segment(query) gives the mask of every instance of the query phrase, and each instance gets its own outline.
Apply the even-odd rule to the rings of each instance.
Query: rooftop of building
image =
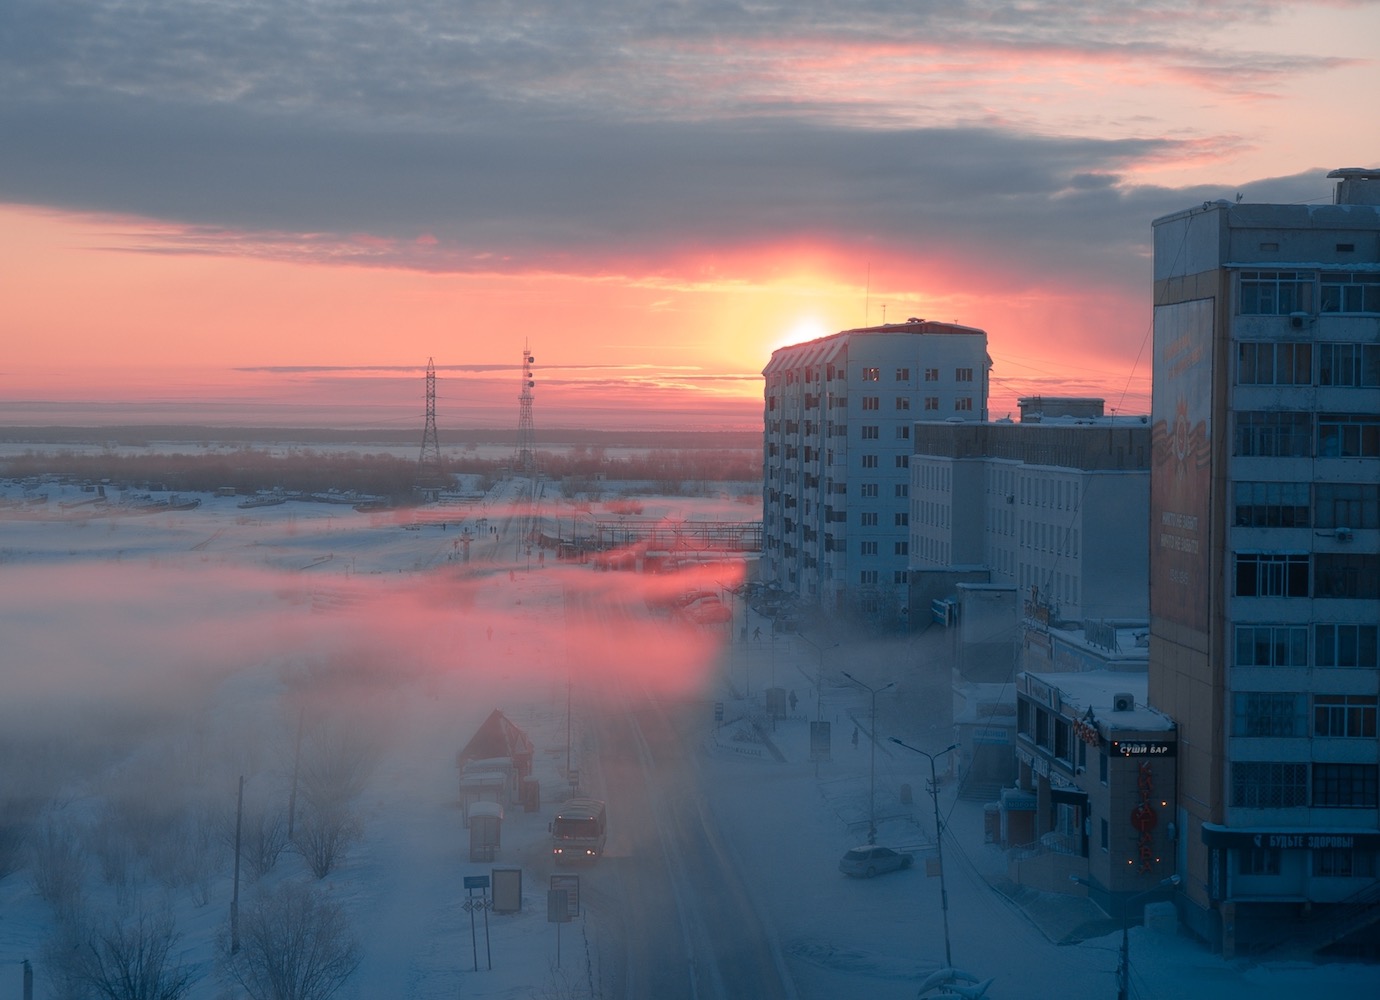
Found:
[[[1148,675],[1105,670],[1071,673],[1042,673],[1022,672],[1021,677],[1029,678],[1059,693],[1059,703],[1065,709],[1071,709],[1074,716],[1085,717],[1090,710],[1093,717],[1118,728],[1151,731],[1172,731],[1176,726],[1171,718],[1146,704],[1148,693]],[[1129,695],[1133,706],[1128,710],[1114,710],[1118,695]]]
[[[814,365],[832,363],[852,339],[901,335],[922,336],[973,336],[985,339],[987,335],[985,330],[954,323],[945,323],[912,317],[902,322],[848,329],[810,340],[777,348],[762,374],[767,374],[786,365]]]

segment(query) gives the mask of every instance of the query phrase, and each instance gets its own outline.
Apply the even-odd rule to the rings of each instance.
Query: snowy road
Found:
[[[600,949],[600,990],[612,999],[655,997],[667,1000],[721,1000],[747,996],[769,1000],[790,1000],[795,997],[774,933],[762,920],[747,880],[711,813],[697,763],[691,706],[625,680],[607,679],[582,698],[592,726],[600,792],[609,803],[610,830],[609,854],[587,878],[598,893],[591,912]],[[637,611],[578,599],[567,602],[567,615],[593,619],[616,634]]]

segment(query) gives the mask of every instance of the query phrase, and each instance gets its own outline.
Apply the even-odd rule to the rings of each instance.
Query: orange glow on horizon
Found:
[[[152,402],[167,410],[182,404],[215,417],[215,405],[289,406],[300,423],[314,406],[342,409],[353,404],[403,407],[391,420],[410,421],[419,410],[414,382],[427,358],[435,358],[451,398],[476,410],[456,422],[512,424],[521,345],[527,340],[537,356],[538,399],[548,426],[617,422],[617,410],[702,420],[718,404],[734,409],[733,423],[760,420],[761,372],[775,348],[850,328],[917,316],[986,329],[998,379],[1023,381],[1020,369],[1001,370],[1002,357],[1040,355],[1107,374],[1101,381],[1120,386],[1140,343],[1144,305],[1084,288],[1021,287],[1015,275],[969,266],[952,255],[907,256],[800,241],[652,261],[623,275],[450,273],[208,254],[138,252],[118,247],[154,246],[170,227],[9,207],[0,209],[0,221],[15,237],[0,244],[0,265],[22,295],[11,296],[7,321],[14,334],[0,379],[0,398],[11,401],[0,422],[52,422],[44,413],[27,420],[11,412],[26,400]]]

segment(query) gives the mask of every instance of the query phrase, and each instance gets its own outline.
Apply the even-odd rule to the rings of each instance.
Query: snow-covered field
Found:
[[[285,885],[308,886],[343,912],[360,964],[338,995],[345,998],[600,997],[599,940],[612,926],[594,899],[579,920],[547,923],[547,822],[568,786],[565,766],[594,768],[579,711],[567,715],[570,652],[565,609],[572,594],[645,614],[642,577],[530,557],[518,547],[513,525],[526,507],[512,482],[475,505],[407,531],[396,515],[297,502],[244,510],[238,498],[202,496],[196,509],[97,517],[77,487],[47,486],[48,504],[0,510],[0,809],[0,833],[26,822],[26,843],[0,881],[0,996],[19,996],[24,960],[32,963],[36,998],[86,995],[62,987],[73,949],[94,932],[143,912],[172,919],[172,960],[196,976],[187,998],[242,997],[223,971],[234,887],[233,829],[240,778],[250,824],[286,812],[295,773],[326,761],[356,765],[347,807],[355,835],[321,878],[290,848],[265,872],[242,854],[239,907],[243,927],[263,894]],[[878,732],[933,747],[945,735],[919,731],[909,671],[926,646],[829,649],[827,657],[796,636],[741,642],[748,620],[739,606],[733,629],[703,630],[663,661],[678,668],[637,675],[668,698],[703,705],[703,730],[689,742],[717,817],[803,1000],[914,997],[919,980],[942,964],[945,911],[925,865],[870,881],[842,878],[837,858],[866,835],[868,696],[837,677],[843,667],[876,683],[898,680],[897,693],[878,699]],[[949,825],[943,848],[954,964],[992,982],[988,996],[1080,1000],[1114,996],[1119,932],[1065,947],[1052,944],[1039,922],[992,887],[1005,873],[1002,852],[983,842],[981,806],[954,800],[946,782],[939,800]],[[1222,962],[1188,937],[1132,928],[1132,997],[1373,997],[1380,974],[1371,966]],[[497,859],[473,863],[458,801],[455,755],[496,707],[532,738],[542,809],[508,808]],[[928,850],[933,829],[923,761],[881,748],[875,763],[880,842]],[[464,880],[498,867],[522,869],[522,910],[505,915],[468,907]],[[800,704],[771,734],[781,759],[739,736],[770,681],[800,693]],[[808,758],[808,723],[816,711],[812,684],[823,664],[823,715],[835,723],[834,759],[816,769]],[[646,504],[645,516],[746,518],[742,504],[671,499]],[[617,643],[580,651],[618,670],[641,666]],[[858,748],[846,740],[856,724],[865,730]]]

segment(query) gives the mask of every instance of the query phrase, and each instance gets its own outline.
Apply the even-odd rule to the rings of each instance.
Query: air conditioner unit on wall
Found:
[[[1353,532],[1349,527],[1340,526],[1335,529],[1334,534],[1337,541],[1342,542],[1348,542],[1352,540]]]
[[[1124,712],[1133,711],[1135,704],[1135,700],[1133,695],[1129,693],[1119,693],[1113,695],[1112,702],[1112,710],[1115,712]]]

